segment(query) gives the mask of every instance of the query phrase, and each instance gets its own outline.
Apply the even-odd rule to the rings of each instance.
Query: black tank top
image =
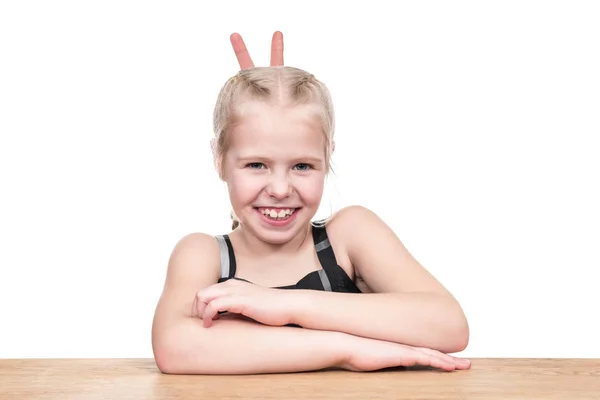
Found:
[[[329,241],[325,227],[317,227],[313,226],[312,230],[315,248],[322,269],[309,273],[296,283],[292,285],[276,287],[278,289],[305,289],[352,293],[362,293],[343,269],[337,263],[333,249]],[[230,279],[236,279],[250,282],[242,278],[236,276],[236,263],[234,251],[230,239],[227,235],[219,235],[215,237],[219,243],[220,251],[221,277],[218,282],[224,282]]]

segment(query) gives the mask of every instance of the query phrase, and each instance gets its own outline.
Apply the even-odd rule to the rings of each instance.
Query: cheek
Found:
[[[245,174],[240,171],[239,173],[234,173],[229,176],[228,182],[229,192],[231,200],[234,204],[238,204],[245,203],[254,199],[260,191],[263,185],[259,179],[248,174]]]
[[[302,199],[307,205],[316,206],[320,201],[323,194],[324,184],[324,177],[320,176],[316,176],[300,180],[296,182],[296,189]]]

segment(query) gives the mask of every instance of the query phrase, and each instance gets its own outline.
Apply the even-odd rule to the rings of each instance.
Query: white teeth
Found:
[[[283,219],[289,217],[290,215],[294,213],[295,209],[283,209],[278,212],[274,209],[261,209],[260,212],[264,215],[274,219],[278,219],[276,218]]]

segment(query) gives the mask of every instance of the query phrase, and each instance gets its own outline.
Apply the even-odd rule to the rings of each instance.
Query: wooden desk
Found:
[[[327,371],[308,373],[244,376],[181,376],[160,374],[152,359],[52,359],[30,360],[2,359],[0,363],[0,399],[20,400],[55,399],[109,400],[130,399],[141,400],[164,399],[304,399],[308,398],[329,399],[478,399],[600,399],[600,359],[472,359],[472,368],[466,371],[444,372],[427,368],[408,368],[370,373],[356,373],[344,371]]]

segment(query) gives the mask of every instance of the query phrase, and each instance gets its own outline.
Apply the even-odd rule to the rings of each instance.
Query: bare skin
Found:
[[[239,33],[233,33],[230,37],[230,39],[232,46],[240,67],[242,70],[252,68],[255,66],[251,58],[244,41]],[[283,34],[279,31],[276,31],[273,35],[271,45],[271,55],[270,66],[284,66],[284,58],[283,54],[284,50]]]

